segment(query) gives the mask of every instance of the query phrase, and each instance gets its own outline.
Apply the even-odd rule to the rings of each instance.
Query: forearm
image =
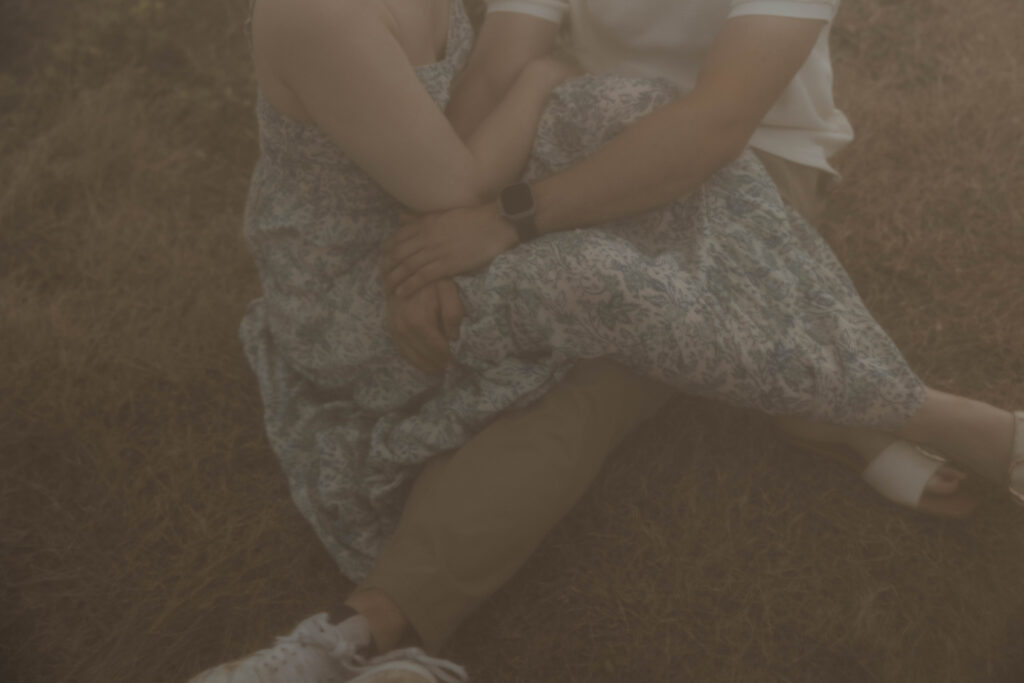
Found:
[[[293,118],[318,126],[346,155],[392,196],[416,214],[472,205],[487,198],[498,178],[509,174],[508,165],[524,160],[550,84],[510,100],[518,114],[509,114],[503,104],[492,114],[498,116],[495,136],[485,136],[470,147],[453,128],[412,67],[406,47],[390,22],[374,9],[378,3],[315,1],[295,3],[283,1],[262,3],[253,23],[258,76],[265,91],[281,93],[279,102],[292,98]],[[509,148],[493,137],[510,136],[512,162],[503,158]],[[501,55],[493,46],[486,51]]]
[[[447,117],[462,139],[468,139],[481,123],[501,102],[526,65],[549,54],[558,28],[556,24],[530,16],[509,12],[497,12],[486,16],[465,69],[456,79],[446,111]]]
[[[740,155],[762,120],[807,59],[825,24],[822,20],[766,16],[742,16],[727,21],[704,59],[694,91],[636,122],[589,159],[536,185],[538,231],[542,233],[601,223],[660,206],[693,191],[714,172]]]
[[[589,158],[567,170],[536,183],[533,188],[538,210],[535,219],[539,234],[596,225],[662,206],[693,191],[717,170],[736,158],[743,150],[752,132],[746,124],[730,120],[712,105],[694,96],[679,99],[639,120]]]
[[[491,68],[471,62],[457,78],[445,113],[454,129],[463,140],[468,140],[486,118],[497,108],[518,78],[525,64],[500,64],[498,68]]]
[[[477,161],[483,186],[493,195],[502,187],[518,180],[528,159],[542,114],[551,90],[571,73],[568,66],[550,59],[540,59],[532,62],[523,68],[502,99],[471,133],[466,144]]]
[[[623,132],[576,166],[534,184],[536,232],[544,233],[602,224],[664,205],[695,190],[707,178],[741,154],[764,117],[802,65],[820,36],[823,20],[750,15],[728,20],[702,64],[694,90],[631,124]],[[383,264],[388,290],[411,292],[439,278],[467,272],[488,264],[500,252],[517,244],[517,230],[499,216],[495,201],[427,217],[400,229],[385,246],[386,256]]]
[[[723,117],[704,110],[698,100],[679,100],[639,120],[589,158],[578,165],[533,185],[536,204],[535,223],[540,234],[593,226],[668,203],[692,190],[713,172],[738,154],[746,140],[742,125],[724,124]],[[439,277],[468,272],[489,263],[494,257],[518,243],[517,229],[500,216],[495,201],[429,216],[400,229],[384,246],[386,256],[382,265],[386,287],[404,296]]]

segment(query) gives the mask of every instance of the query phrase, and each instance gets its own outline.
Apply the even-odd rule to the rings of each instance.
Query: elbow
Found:
[[[752,133],[750,134],[743,134],[732,137],[724,142],[722,154],[723,158],[722,166],[727,165],[739,159],[748,146]]]
[[[724,149],[723,153],[727,158],[726,163],[731,163],[737,160],[746,148],[751,143],[751,139],[754,135],[754,129],[744,125],[745,126],[737,126],[723,132],[722,143]]]
[[[497,191],[494,188],[496,181],[492,176],[481,164],[479,169],[468,178],[465,182],[461,183],[460,193],[463,198],[463,203],[458,208],[485,203],[490,200]]]
[[[724,166],[737,160],[747,148],[758,124],[744,117],[717,117],[716,119],[714,139],[718,141],[717,147],[721,160],[721,165]]]
[[[705,138],[712,148],[707,151],[723,166],[738,159],[748,146],[751,139],[760,124],[763,114],[751,110],[747,103],[719,96],[712,92],[696,91],[690,98],[697,111],[701,129],[707,133]]]
[[[704,138],[703,144],[695,148],[700,158],[694,160],[703,179],[709,176],[739,159],[747,147],[752,134],[741,128],[717,124],[705,129],[709,132]],[[681,169],[683,185],[693,180],[691,176],[694,166],[690,164],[688,169]]]
[[[753,132],[743,126],[728,124],[720,120],[713,119],[700,129],[704,132],[698,144],[690,146],[673,155],[672,170],[665,174],[667,194],[673,197],[685,195],[720,170],[738,160],[747,148]],[[680,163],[681,158],[688,161]]]

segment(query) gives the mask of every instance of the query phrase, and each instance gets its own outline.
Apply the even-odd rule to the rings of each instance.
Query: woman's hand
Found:
[[[452,280],[444,279],[420,290],[409,298],[387,297],[386,327],[399,351],[410,363],[427,374],[438,374],[442,372],[450,359],[449,342],[458,339],[463,310],[457,286]]]
[[[383,243],[381,269],[384,290],[390,295],[405,297],[438,280],[473,271],[490,263],[497,255],[519,243],[515,228],[499,216],[494,203],[480,206],[430,214],[407,222]]]

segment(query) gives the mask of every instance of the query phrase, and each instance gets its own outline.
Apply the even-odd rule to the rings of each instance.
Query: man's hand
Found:
[[[514,228],[499,216],[494,203],[432,214],[408,221],[383,243],[381,272],[384,290],[390,295],[405,297],[417,292],[422,288],[441,279],[469,272],[487,265],[498,255],[519,242]]]
[[[418,369],[429,374],[438,374],[442,372],[450,359],[448,342],[457,339],[463,311],[457,285],[451,279],[441,279],[405,298],[393,296],[387,297],[386,326],[401,354]]]

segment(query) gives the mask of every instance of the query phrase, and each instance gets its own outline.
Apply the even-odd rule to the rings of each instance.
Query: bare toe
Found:
[[[936,517],[960,519],[970,516],[978,506],[979,500],[977,496],[963,491],[958,491],[951,494],[936,495],[926,491],[922,496],[918,506],[919,511]]]
[[[940,517],[953,518],[964,518],[973,513],[979,502],[977,492],[970,484],[965,473],[947,465],[937,470],[927,484],[919,502],[918,509],[923,512]]]
[[[961,481],[965,478],[965,474],[948,466],[942,466],[931,478],[926,485],[925,492],[936,495],[950,495],[959,490]]]

